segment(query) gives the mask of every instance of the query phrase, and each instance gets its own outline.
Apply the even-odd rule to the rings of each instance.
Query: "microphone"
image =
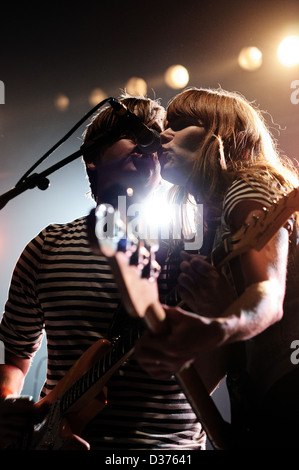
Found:
[[[156,130],[152,129],[145,125],[137,115],[129,111],[127,107],[119,101],[112,97],[109,101],[112,107],[115,112],[121,119],[126,129],[133,133],[137,141],[137,145],[141,153],[152,153],[156,152],[161,145],[161,140],[160,135]]]

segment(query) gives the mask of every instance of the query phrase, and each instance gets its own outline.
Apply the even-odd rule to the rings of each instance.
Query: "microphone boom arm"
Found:
[[[50,183],[47,177],[51,174],[84,154],[92,154],[100,144],[105,144],[113,136],[115,131],[110,129],[80,147],[77,151],[40,173],[34,173],[28,176],[32,170],[46,158],[62,143],[82,124],[83,120],[85,120],[97,109],[107,102],[121,118],[125,124],[131,127],[132,122],[136,136],[138,141],[138,146],[142,153],[146,153],[155,152],[160,144],[160,138],[158,133],[144,125],[141,121],[135,114],[128,111],[126,107],[115,98],[110,97],[104,100],[96,106],[82,119],[54,146],[29,170],[25,174],[14,187],[0,196],[0,210],[2,210],[10,200],[21,194],[27,190],[37,187],[42,190],[46,190]]]
[[[0,196],[0,210],[12,199],[29,189],[37,187],[42,190],[46,190],[49,186],[49,181],[47,177],[54,172],[66,165],[70,163],[82,155],[82,146],[80,149],[47,169],[40,173],[35,173],[26,178],[24,181],[18,184],[14,187]]]

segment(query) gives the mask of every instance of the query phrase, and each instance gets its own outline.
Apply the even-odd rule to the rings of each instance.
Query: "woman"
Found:
[[[298,402],[291,397],[299,373],[290,360],[290,344],[299,337],[299,307],[296,289],[296,225],[292,219],[293,230],[280,229],[260,251],[250,249],[220,271],[210,265],[203,256],[192,257],[185,255],[181,266],[182,272],[178,280],[181,297],[195,315],[177,308],[165,307],[169,326],[168,333],[156,338],[145,335],[138,346],[138,355],[141,363],[152,375],[161,376],[177,372],[189,361],[201,362],[206,353],[233,344],[232,357],[228,365],[228,376],[232,399],[236,390],[240,398],[237,409],[232,408],[233,422],[240,424],[238,435],[245,439],[240,446],[272,448],[277,446],[277,429],[286,426],[296,434],[299,409]],[[163,134],[163,143],[160,158],[163,178],[181,187],[177,192],[182,200],[192,195],[198,204],[203,204],[205,223],[204,249],[208,252],[246,223],[261,215],[265,206],[270,206],[278,197],[298,186],[298,173],[287,159],[280,157],[273,139],[261,114],[240,95],[220,90],[188,89],[175,97],[168,106],[166,129]],[[282,447],[288,445],[289,437],[284,434],[279,436]],[[244,437],[245,428],[253,431]],[[273,409],[277,413],[273,422]]]

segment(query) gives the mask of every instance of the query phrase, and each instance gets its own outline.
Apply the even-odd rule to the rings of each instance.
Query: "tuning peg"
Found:
[[[258,224],[257,223],[260,219],[261,218],[257,215],[253,215],[252,218],[254,222],[254,225]]]
[[[262,211],[263,209],[263,219],[264,217],[264,220],[267,215],[269,211],[270,210],[266,207],[263,207]]]
[[[250,223],[246,222],[243,223],[244,233],[246,233],[250,225]]]
[[[136,266],[138,265],[139,255],[139,249],[138,247],[134,247],[130,250],[130,254],[129,263],[132,267],[132,265]]]
[[[274,211],[279,207],[278,202],[277,198],[276,200],[275,198],[272,203],[272,206]]]

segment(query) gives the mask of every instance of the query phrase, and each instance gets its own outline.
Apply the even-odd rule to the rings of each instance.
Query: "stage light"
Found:
[[[278,58],[281,64],[287,67],[291,67],[299,64],[299,36],[294,35],[285,38],[281,42],[277,50]]]
[[[95,106],[103,100],[107,98],[107,96],[103,90],[99,88],[96,88],[90,93],[89,98],[89,103],[91,106]]]
[[[66,111],[69,106],[69,99],[66,95],[62,94],[58,94],[55,98],[54,100],[54,104],[57,109],[62,112],[65,111]]]
[[[261,67],[263,58],[262,56],[262,52],[256,47],[244,47],[240,52],[238,58],[238,63],[240,67],[248,71],[254,71]]]
[[[126,91],[130,94],[134,96],[141,96],[139,95],[145,96],[147,93],[147,84],[144,79],[137,77],[131,77],[126,84]]]
[[[146,238],[153,239],[159,238],[158,237],[159,230],[162,233],[164,238],[168,239],[169,237],[170,224],[172,220],[172,214],[171,209],[166,199],[158,195],[150,198],[148,202],[143,205],[142,218],[142,226],[146,231]]]
[[[167,69],[164,77],[165,79],[166,84],[171,88],[175,89],[179,89],[184,87],[188,84],[189,80],[189,75],[188,71],[184,66],[180,65],[173,65]]]

